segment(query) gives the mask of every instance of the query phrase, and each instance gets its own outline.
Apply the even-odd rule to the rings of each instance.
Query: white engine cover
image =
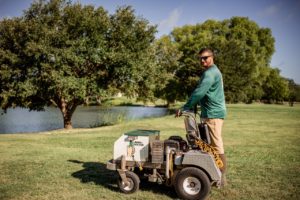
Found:
[[[151,140],[158,139],[159,137],[159,131],[153,130],[136,130],[128,133],[123,134],[114,144],[114,154],[113,159],[116,160],[120,160],[122,155],[125,155],[126,161],[138,161],[136,162],[144,161],[148,161],[149,155],[149,150],[150,146],[149,145]]]

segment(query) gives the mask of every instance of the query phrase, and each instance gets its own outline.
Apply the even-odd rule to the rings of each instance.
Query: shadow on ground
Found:
[[[86,162],[75,160],[68,160],[68,163],[69,162],[82,165],[83,169],[78,171],[71,174],[73,177],[78,179],[83,183],[87,183],[92,182],[97,185],[102,185],[102,186],[115,192],[120,192],[120,191],[117,185],[117,181],[119,177],[117,173],[117,172],[106,169],[106,164],[102,163],[94,162]],[[164,185],[160,185],[156,183],[152,183],[147,181],[147,179],[143,180],[142,178],[140,185],[140,190],[143,191],[151,191],[156,194],[161,194],[166,195],[173,199],[177,198],[175,191],[172,187],[168,187]]]

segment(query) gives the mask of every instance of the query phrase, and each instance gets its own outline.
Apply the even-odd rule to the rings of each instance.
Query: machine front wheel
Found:
[[[118,181],[118,186],[122,192],[126,193],[127,194],[133,193],[137,191],[139,188],[140,179],[139,178],[134,172],[130,171],[126,171],[126,176],[129,183],[129,185],[127,185],[122,181],[121,176]]]
[[[210,182],[209,179],[205,173],[201,170],[197,168],[193,167],[188,167],[181,170],[176,177],[175,188],[177,194],[180,198],[190,200],[197,200],[201,199],[201,200],[206,198],[211,188]]]

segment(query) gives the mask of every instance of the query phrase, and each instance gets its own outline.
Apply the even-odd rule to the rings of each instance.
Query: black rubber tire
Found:
[[[190,200],[201,200],[206,198],[209,193],[211,189],[211,185],[209,179],[205,173],[201,170],[197,168],[193,167],[188,167],[183,169],[177,174],[175,184],[175,190],[178,196],[183,199]]]
[[[136,192],[139,188],[140,180],[138,176],[133,172],[131,171],[126,171],[126,176],[128,180],[130,183],[130,185],[128,186],[125,185],[121,178],[122,177],[119,177],[118,184],[118,186],[122,192],[126,194],[130,194]]]

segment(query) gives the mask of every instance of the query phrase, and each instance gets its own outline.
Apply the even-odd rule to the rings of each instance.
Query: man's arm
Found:
[[[197,105],[200,101],[205,95],[209,89],[212,85],[213,83],[213,79],[212,75],[207,73],[202,76],[201,79],[198,84],[196,88],[193,92],[192,94],[186,103],[183,107],[183,110],[189,110],[193,109],[195,105]]]

